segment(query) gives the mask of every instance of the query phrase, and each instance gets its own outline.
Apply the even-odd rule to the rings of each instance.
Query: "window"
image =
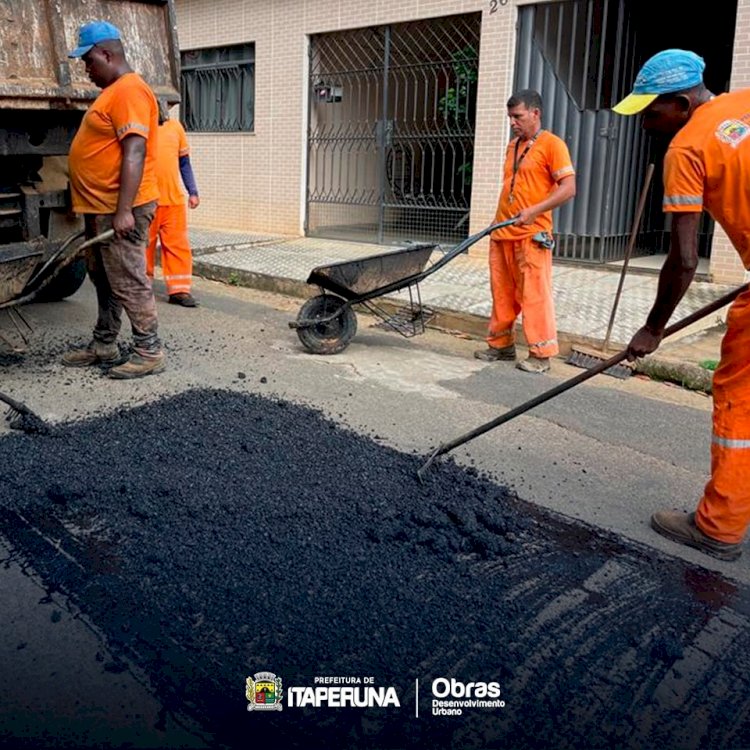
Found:
[[[181,92],[182,96],[181,115],[186,130],[190,132],[254,132],[254,44],[249,43],[236,46],[183,51],[181,55]]]

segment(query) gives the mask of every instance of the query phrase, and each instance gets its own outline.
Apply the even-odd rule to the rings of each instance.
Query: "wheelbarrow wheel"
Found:
[[[337,316],[330,321],[296,329],[301,342],[311,353],[328,355],[339,353],[345,349],[357,331],[357,320],[354,312],[344,299],[334,295],[325,294],[316,296],[308,300],[301,308],[296,320],[312,320],[328,317],[338,312]]]

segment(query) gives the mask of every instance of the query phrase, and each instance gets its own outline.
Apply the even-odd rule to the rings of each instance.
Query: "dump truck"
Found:
[[[66,53],[76,47],[79,26],[91,20],[107,20],[121,29],[129,64],[151,85],[157,97],[171,103],[179,102],[179,53],[173,0],[0,0],[0,309],[12,309],[31,300],[58,300],[75,293],[85,278],[85,262],[81,248],[83,241],[83,221],[72,213],[66,156],[84,113],[100,91],[87,78],[82,61],[68,58]]]

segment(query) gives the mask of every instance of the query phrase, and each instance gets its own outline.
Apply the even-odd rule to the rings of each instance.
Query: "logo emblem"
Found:
[[[716,135],[719,140],[730,145],[735,149],[750,133],[750,127],[744,122],[740,120],[725,120],[717,127]]]
[[[271,672],[259,672],[251,677],[246,677],[246,698],[249,702],[247,711],[260,710],[282,710],[282,700],[283,694],[282,679]]]

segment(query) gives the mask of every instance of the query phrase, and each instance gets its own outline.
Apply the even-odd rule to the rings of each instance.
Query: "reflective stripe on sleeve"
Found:
[[[558,179],[562,177],[575,174],[575,170],[573,166],[567,166],[555,171],[552,175],[554,179]]]
[[[672,205],[702,205],[703,201],[703,196],[685,195],[671,195],[669,196],[665,195],[663,199],[663,206]]]

